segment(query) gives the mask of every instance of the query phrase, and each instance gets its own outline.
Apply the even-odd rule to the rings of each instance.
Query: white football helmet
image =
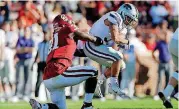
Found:
[[[121,6],[120,7],[117,11],[117,13],[121,15],[122,18],[125,25],[126,26],[131,28],[132,27],[133,28],[137,26],[138,22],[138,17],[139,15],[138,10],[134,5],[129,3],[126,3]]]

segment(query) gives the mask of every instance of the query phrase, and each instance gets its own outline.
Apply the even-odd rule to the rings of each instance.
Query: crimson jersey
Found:
[[[47,57],[47,66],[44,73],[45,79],[56,76],[58,74],[56,73],[60,74],[72,64],[72,60],[74,53],[76,49],[76,43],[73,39],[73,33],[77,28],[76,26],[70,17],[64,14],[63,14],[55,17],[53,21],[53,27],[54,29],[53,38],[50,42],[49,53]],[[59,72],[53,72],[54,71],[49,72],[47,71],[48,67],[48,65],[53,59],[58,60],[58,64],[59,63],[65,67],[65,69]]]

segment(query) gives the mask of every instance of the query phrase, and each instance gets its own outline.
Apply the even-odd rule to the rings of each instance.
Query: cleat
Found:
[[[103,98],[102,92],[101,91],[101,87],[100,89],[101,85],[100,83],[97,83],[98,95],[100,98]]]
[[[100,75],[97,82],[97,86],[96,86],[98,90],[98,95],[100,98],[104,98],[103,97],[101,90],[101,86],[104,82],[106,79],[106,78],[103,74],[101,75]]]
[[[161,92],[158,93],[158,94],[160,98],[163,102],[163,105],[167,108],[173,108],[173,107],[170,101],[166,99],[163,93]]]
[[[84,103],[82,107],[80,108],[83,109],[95,109],[92,105],[92,103],[86,104]]]
[[[30,101],[29,102],[32,108],[33,109],[41,109],[41,104],[35,100],[34,99],[30,99]]]
[[[80,109],[96,109],[92,107],[94,106],[92,106],[88,107],[83,107]]]

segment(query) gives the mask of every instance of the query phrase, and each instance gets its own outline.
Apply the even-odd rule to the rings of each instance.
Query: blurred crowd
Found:
[[[53,34],[52,22],[54,17],[59,14],[67,14],[71,16],[81,30],[85,32],[89,31],[91,25],[103,15],[110,11],[116,11],[119,7],[119,6],[125,2],[133,3],[139,11],[139,24],[136,28],[129,31],[127,35],[130,37],[131,47],[123,52],[126,65],[126,69],[119,74],[120,88],[127,93],[131,98],[144,97],[147,95],[152,95],[156,101],[158,99],[157,92],[163,89],[167,83],[170,76],[174,68],[168,48],[168,43],[169,43],[173,33],[178,26],[178,10],[177,1],[100,1],[19,1],[1,1],[0,4],[0,101],[9,100],[13,102],[17,102],[20,100],[24,100],[28,101],[30,97],[38,97],[42,95],[41,100],[48,99],[48,93],[43,86],[42,79],[43,70],[45,66],[46,57],[48,53],[48,42]],[[74,100],[78,100],[84,94],[83,83],[76,86],[66,88],[66,95]],[[73,65],[92,65],[97,67],[101,73],[105,73],[105,67],[98,64],[87,58],[74,57]],[[112,96],[107,94],[107,88],[106,88],[108,81],[101,87],[104,98],[100,98],[103,102],[105,98],[109,98]],[[78,48],[82,47],[84,43],[79,41]],[[120,100],[121,98],[117,96],[112,97]],[[47,98],[43,96],[47,94]]]

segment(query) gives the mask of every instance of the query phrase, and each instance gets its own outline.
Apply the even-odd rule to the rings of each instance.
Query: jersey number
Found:
[[[48,49],[48,54],[53,50],[57,48],[58,48],[58,33],[55,33],[53,38],[50,42],[49,51]]]

